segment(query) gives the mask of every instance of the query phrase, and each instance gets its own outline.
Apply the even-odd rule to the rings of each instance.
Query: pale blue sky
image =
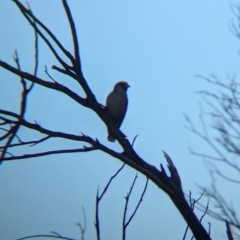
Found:
[[[201,99],[196,91],[204,89],[215,89],[194,75],[214,73],[223,79],[236,73],[239,78],[239,57],[237,53],[239,42],[229,31],[228,22],[234,18],[229,1],[207,0],[198,1],[194,0],[173,1],[153,0],[124,0],[120,1],[70,0],[69,4],[73,14],[79,38],[84,75],[99,101],[104,104],[106,96],[116,81],[125,79],[130,84],[128,112],[121,128],[130,140],[139,134],[134,146],[137,152],[148,162],[158,167],[160,163],[166,164],[161,151],[166,151],[172,158],[179,171],[185,192],[192,191],[197,198],[199,191],[195,184],[205,186],[210,183],[209,175],[201,159],[189,154],[188,147],[192,146],[196,150],[209,152],[209,148],[200,140],[184,128],[185,121],[181,113],[187,113],[200,129],[198,116],[199,112],[198,103]],[[122,165],[119,161],[99,152],[90,153],[52,156],[19,161],[5,162],[0,166],[0,239],[10,240],[34,234],[44,234],[55,231],[65,236],[79,238],[79,230],[74,224],[82,220],[81,206],[85,207],[87,218],[87,226],[86,239],[95,239],[94,220],[96,187],[103,188],[111,175]],[[119,149],[117,143],[112,144],[106,141],[106,130],[95,114],[71,101],[58,93],[36,86],[30,96],[26,117],[30,121],[37,121],[44,127],[76,134],[82,132],[101,141],[114,149]],[[186,224],[167,196],[150,183],[138,213],[127,230],[127,239],[182,239]],[[0,0],[0,59],[13,64],[12,55],[17,48],[23,71],[33,71],[33,31],[11,0]],[[100,214],[102,239],[120,239],[124,199],[136,172],[126,166],[108,191],[100,206]],[[48,25],[67,48],[72,48],[68,25],[61,2],[56,0],[29,1],[34,13]],[[17,111],[20,92],[19,79],[0,68],[1,87],[0,92],[0,107]],[[44,71],[44,64],[50,69],[56,61],[43,43],[40,41],[40,62],[38,76],[48,79]],[[35,148],[26,148],[25,151],[31,152],[70,146],[75,146],[59,140],[47,142]],[[225,226],[207,217],[204,221],[204,227],[211,220],[213,239],[224,239]],[[71,79],[51,70],[51,75],[60,82],[81,94],[77,84]],[[219,180],[225,195],[235,204],[240,197],[240,192]],[[129,210],[134,206],[145,184],[145,178],[140,174],[137,183]],[[24,130],[20,131],[27,140],[36,136]],[[23,154],[22,149],[14,154]]]

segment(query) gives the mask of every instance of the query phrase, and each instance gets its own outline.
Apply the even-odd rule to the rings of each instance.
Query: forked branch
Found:
[[[67,87],[60,84],[55,81],[52,82],[38,77],[34,74],[26,72],[3,61],[0,61],[0,66],[8,71],[33,84],[37,84],[45,88],[51,89],[69,97],[79,104],[94,111],[96,114],[111,132],[112,136],[116,139],[123,150],[119,153],[101,143],[99,140],[84,134],[79,135],[55,131],[31,122],[26,119],[24,115],[4,109],[0,109],[0,122],[3,134],[0,138],[5,140],[9,138],[13,132],[12,127],[18,124],[22,128],[26,128],[43,136],[39,139],[43,138],[49,139],[58,138],[65,139],[71,142],[80,142],[89,145],[77,149],[51,150],[44,153],[37,153],[31,155],[23,154],[19,156],[15,156],[10,153],[10,157],[4,156],[0,159],[3,161],[22,159],[29,157],[33,157],[50,154],[54,154],[66,152],[83,152],[95,150],[100,150],[121,161],[144,175],[161,189],[168,195],[182,215],[185,220],[191,229],[196,239],[204,239],[209,240],[210,238],[208,234],[188,204],[184,196],[181,184],[181,180],[177,170],[168,154],[164,152],[164,156],[167,162],[169,173],[168,175],[161,163],[160,170],[148,163],[135,152],[132,145],[121,131],[111,123],[111,120],[104,106],[100,103],[98,103],[95,97],[83,75],[81,67],[81,63],[78,40],[74,21],[71,14],[68,4],[66,0],[62,0],[63,7],[65,10],[71,30],[74,49],[74,54],[72,54],[64,48],[55,35],[28,9],[17,0],[13,0],[16,4],[23,15],[31,25],[34,31],[45,43],[58,61],[62,68],[54,65],[54,68],[78,82],[87,97],[81,96]],[[4,144],[0,146],[3,151],[11,146],[11,150],[17,147],[26,146],[26,142],[34,142],[41,144],[40,139],[27,140],[29,141],[9,142],[9,145]],[[59,49],[63,53],[68,60],[67,63],[58,53]],[[19,139],[23,139],[19,135]]]

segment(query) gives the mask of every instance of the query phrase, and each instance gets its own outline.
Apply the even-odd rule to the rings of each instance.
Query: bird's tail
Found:
[[[115,140],[115,138],[111,135],[109,127],[107,127],[108,135],[107,139],[109,140],[107,141],[114,142]]]
[[[115,138],[110,135],[109,134],[107,138],[109,140],[107,141],[114,142],[115,140]]]

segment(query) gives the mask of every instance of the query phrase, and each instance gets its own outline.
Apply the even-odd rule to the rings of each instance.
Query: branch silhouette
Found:
[[[167,194],[187,223],[195,238],[199,240],[210,239],[209,235],[198,219],[186,200],[182,189],[181,180],[177,170],[172,160],[168,154],[164,152],[164,156],[166,160],[169,173],[168,175],[164,167],[161,163],[159,169],[150,164],[139,156],[134,149],[133,146],[122,132],[113,124],[104,106],[96,100],[96,98],[82,72],[79,45],[74,21],[72,17],[70,9],[66,0],[62,0],[62,4],[66,14],[70,28],[74,49],[74,54],[67,51],[50,29],[44,25],[33,13],[17,0],[13,0],[23,15],[30,24],[36,35],[43,40],[57,60],[61,67],[56,66],[52,66],[53,69],[68,76],[79,83],[86,96],[81,96],[67,87],[50,78],[51,81],[43,79],[37,76],[37,70],[33,74],[23,71],[18,67],[14,67],[4,61],[0,60],[0,67],[20,77],[23,85],[27,79],[31,85],[36,84],[49,89],[60,92],[62,94],[67,96],[82,106],[92,110],[100,119],[110,131],[112,136],[117,140],[118,144],[122,147],[122,151],[118,152],[102,144],[97,138],[88,136],[85,134],[78,135],[65,132],[54,131],[38,124],[27,120],[25,114],[21,113],[12,112],[5,109],[0,109],[0,120],[1,128],[5,129],[4,133],[1,137],[1,161],[17,160],[54,154],[76,152],[85,152],[95,150],[99,150],[121,161],[141,173],[159,188]],[[40,144],[46,139],[60,138],[70,142],[80,142],[82,146],[76,149],[51,150],[30,154],[26,153],[15,156],[8,151],[8,156],[6,156],[7,150],[17,148],[35,143]],[[13,142],[8,139],[13,133],[15,137],[17,131],[12,128],[17,125],[18,129],[25,128],[33,132],[43,135],[40,139],[45,139],[43,140],[35,139],[28,141]],[[64,61],[57,52],[60,50],[69,61]],[[29,101],[23,93],[21,102]],[[23,86],[23,92],[28,92]],[[16,139],[22,139],[19,135]],[[85,146],[86,142],[89,146]]]

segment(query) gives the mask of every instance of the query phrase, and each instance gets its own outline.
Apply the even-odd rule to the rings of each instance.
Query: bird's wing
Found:
[[[121,109],[121,117],[119,117],[118,125],[117,125],[119,129],[124,119],[127,109],[128,104],[128,100],[127,96],[126,96],[123,101],[124,101],[123,105]]]
[[[122,123],[126,113],[128,102],[127,95],[120,94],[115,92],[111,92],[108,96],[106,102],[107,109],[112,117],[114,122],[116,122],[118,128],[119,127],[120,127]]]

